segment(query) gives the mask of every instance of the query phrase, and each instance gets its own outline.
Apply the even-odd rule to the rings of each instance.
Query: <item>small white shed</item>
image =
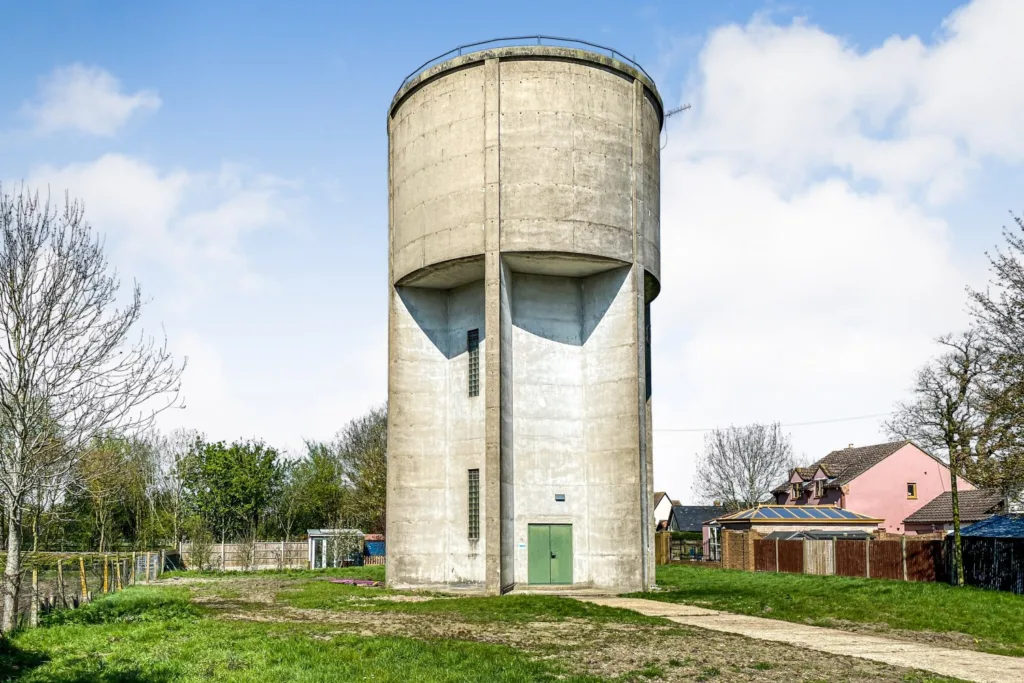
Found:
[[[364,533],[357,529],[307,529],[309,549],[309,565],[311,569],[346,566],[353,563],[353,556],[361,554],[364,540]]]

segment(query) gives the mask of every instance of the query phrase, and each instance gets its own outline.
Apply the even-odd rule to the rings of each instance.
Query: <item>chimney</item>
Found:
[[[720,507],[720,501],[716,500],[713,501],[713,506],[716,507]]]
[[[854,446],[854,444],[853,443],[849,443],[847,447],[848,448],[853,448]]]

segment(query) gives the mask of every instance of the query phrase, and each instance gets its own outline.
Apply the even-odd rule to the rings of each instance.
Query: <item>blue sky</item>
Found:
[[[931,354],[930,338],[965,324],[963,287],[984,282],[983,250],[995,244],[1009,209],[1019,210],[1024,150],[1024,81],[1007,66],[1024,58],[1012,33],[1024,28],[1021,4],[1011,0],[970,2],[652,2],[625,10],[623,3],[335,3],[122,3],[76,2],[22,3],[6,8],[8,30],[0,55],[7,67],[0,95],[0,179],[82,196],[94,227],[106,234],[112,259],[127,279],[138,278],[152,299],[145,322],[191,362],[185,378],[186,409],[165,417],[162,425],[199,427],[214,438],[257,437],[294,449],[304,437],[326,437],[386,393],[386,109],[403,77],[422,62],[459,44],[501,36],[541,33],[577,37],[613,47],[644,65],[670,105],[690,101],[694,109],[671,121],[663,163],[663,293],[654,307],[655,427],[660,430],[698,428],[757,420],[804,422],[885,412],[902,396],[915,368]],[[656,438],[656,487],[689,499],[694,454],[701,446],[701,433],[661,431]],[[796,450],[810,460],[836,447],[882,438],[877,419],[792,428]]]

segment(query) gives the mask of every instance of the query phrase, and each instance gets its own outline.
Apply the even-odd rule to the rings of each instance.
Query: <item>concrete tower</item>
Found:
[[[387,579],[389,586],[468,590],[493,594],[512,589],[592,587],[619,590],[644,590],[654,582],[649,327],[649,305],[660,289],[659,141],[664,109],[653,81],[638,67],[588,49],[534,45],[485,49],[443,61],[408,78],[389,108],[389,422],[388,426]]]

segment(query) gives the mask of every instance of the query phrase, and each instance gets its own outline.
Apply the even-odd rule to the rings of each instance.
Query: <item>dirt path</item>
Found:
[[[938,674],[981,683],[1019,683],[1024,680],[1024,659],[932,645],[756,617],[726,613],[688,605],[633,598],[578,598],[596,604],[633,610],[645,615],[662,617],[679,624],[797,646],[832,654],[850,656],[897,666],[923,670]]]

